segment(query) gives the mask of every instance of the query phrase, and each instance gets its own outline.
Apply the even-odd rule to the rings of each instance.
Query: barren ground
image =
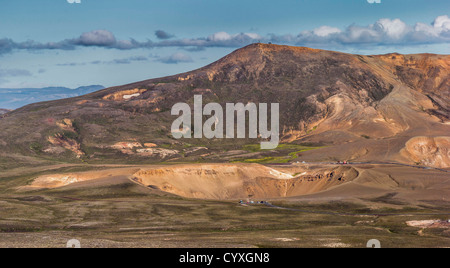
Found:
[[[185,164],[172,166],[58,166],[19,172],[15,170],[17,177],[1,178],[0,187],[0,247],[64,247],[69,239],[79,239],[84,247],[364,247],[369,239],[379,239],[384,247],[450,247],[450,231],[448,224],[439,224],[430,229],[421,225],[411,226],[411,222],[447,221],[450,217],[450,179],[448,173],[436,170],[424,170],[410,167],[375,165],[355,165],[349,166],[314,164],[267,166],[252,164],[223,165],[207,164]],[[239,200],[267,201],[281,209],[261,204],[240,205]],[[224,186],[226,180],[228,192],[217,192],[217,184]],[[327,184],[330,172],[334,172],[335,183]],[[64,178],[65,186],[54,182],[59,178]],[[52,178],[53,183],[45,184],[45,178]],[[166,182],[171,181],[171,187],[163,188]],[[180,178],[178,174],[183,174],[186,183]]]

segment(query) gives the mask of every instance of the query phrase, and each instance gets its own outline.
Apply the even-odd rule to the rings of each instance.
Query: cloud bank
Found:
[[[78,66],[84,66],[90,64],[96,65],[103,64],[107,65],[110,64],[130,64],[134,62],[142,62],[147,61],[150,59],[148,57],[144,56],[132,56],[134,57],[129,57],[125,58],[115,59],[108,61],[102,61],[98,60],[89,62],[79,62],[61,63],[56,65],[59,66],[71,66],[69,67]]]
[[[128,50],[143,48],[174,47],[183,48],[187,50],[200,50],[210,47],[240,47],[257,42],[269,42],[290,45],[320,45],[333,47],[341,45],[359,47],[369,45],[385,46],[396,45],[413,46],[427,44],[441,44],[450,42],[450,19],[447,14],[438,17],[430,24],[420,22],[413,25],[409,25],[399,19],[381,19],[370,25],[365,26],[351,25],[344,29],[340,29],[329,25],[325,25],[315,29],[304,31],[298,34],[279,35],[275,34],[270,34],[266,36],[261,36],[255,33],[246,33],[232,34],[225,32],[217,32],[206,37],[175,39],[173,35],[161,30],[155,32],[158,41],[138,41],[134,39],[126,40],[118,40],[113,33],[107,30],[97,30],[85,33],[76,38],[63,40],[58,42],[39,43],[34,41],[16,42],[8,38],[0,39],[0,54],[10,53],[19,50],[72,50],[78,47],[99,47],[111,49]],[[173,55],[165,59],[166,63],[184,61],[189,60],[178,55]]]
[[[157,59],[157,61],[167,64],[171,64],[186,63],[193,62],[192,58],[189,56],[182,53],[175,53],[170,56]]]
[[[26,76],[30,76],[32,75],[28,70],[18,69],[0,69],[0,78],[7,77],[11,77]]]
[[[408,25],[400,19],[381,19],[373,24],[366,26],[350,25],[344,30],[328,26],[324,26],[310,31],[305,31],[296,36],[272,36],[272,40],[278,42],[289,42],[297,44],[334,44],[356,46],[365,45],[379,45],[383,46],[396,45],[401,45],[410,46],[428,44],[437,44],[450,42],[450,18],[445,15],[436,18],[432,24],[417,23],[415,26]]]

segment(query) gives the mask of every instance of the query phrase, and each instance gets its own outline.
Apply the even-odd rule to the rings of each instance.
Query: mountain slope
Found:
[[[110,88],[75,98],[29,105],[9,113],[0,120],[0,151],[16,154],[71,160],[77,157],[89,161],[129,160],[144,161],[190,160],[215,161],[228,161],[229,150],[241,150],[242,157],[255,152],[242,150],[245,144],[256,143],[256,140],[173,140],[170,136],[170,126],[176,117],[170,116],[170,110],[175,103],[181,102],[192,103],[194,95],[203,94],[203,103],[214,102],[224,104],[230,102],[280,103],[282,139],[284,143],[327,145],[328,147],[297,154],[300,160],[320,161],[327,160],[395,161],[433,165],[430,161],[413,154],[430,144],[408,144],[408,153],[402,153],[408,141],[417,137],[446,137],[450,131],[449,121],[450,85],[450,56],[429,54],[364,56],[304,48],[259,44],[254,44],[236,51],[214,63],[198,70],[174,76],[144,81],[128,85]],[[280,152],[276,151],[257,154],[252,157],[263,158]],[[450,163],[441,160],[436,166],[448,167]],[[448,154],[445,150],[439,149],[437,154]]]

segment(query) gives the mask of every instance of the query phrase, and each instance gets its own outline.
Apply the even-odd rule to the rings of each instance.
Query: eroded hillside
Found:
[[[317,161],[358,160],[384,160],[426,164],[449,168],[448,157],[436,164],[421,156],[401,153],[409,140],[418,137],[448,137],[449,132],[450,56],[425,54],[417,55],[405,55],[393,54],[377,56],[363,56],[305,48],[260,44],[254,44],[237,51],[204,68],[180,75],[144,81],[128,85],[110,88],[77,98],[33,104],[3,115],[0,121],[0,146],[3,157],[9,157],[13,163],[18,155],[74,161],[77,157],[83,161],[148,161],[152,162],[171,161],[231,161],[228,151],[240,151],[234,159],[280,157],[279,151],[259,153],[243,149],[246,144],[256,144],[258,140],[243,140],[227,141],[199,139],[175,140],[171,137],[170,126],[175,118],[169,114],[174,103],[182,102],[193,103],[193,95],[203,95],[203,102],[230,103],[280,103],[282,142],[296,144],[312,144],[316,147],[327,146],[327,150],[311,151],[295,155],[289,161],[312,159]]]

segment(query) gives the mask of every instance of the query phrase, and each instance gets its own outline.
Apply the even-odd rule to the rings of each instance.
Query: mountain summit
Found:
[[[250,153],[261,153],[255,156],[262,158],[271,152],[246,151],[244,146],[257,141],[245,140],[234,141],[220,140],[173,140],[170,135],[170,126],[175,118],[169,114],[171,107],[178,102],[192,103],[194,95],[203,95],[203,102],[231,103],[280,103],[282,142],[293,144],[313,144],[327,147],[296,155],[299,160],[320,161],[350,160],[357,161],[391,161],[440,167],[450,167],[450,124],[450,56],[429,54],[406,55],[392,54],[371,56],[355,55],[307,48],[260,44],[254,44],[238,50],[206,67],[187,73],[110,88],[79,97],[29,105],[4,115],[0,122],[0,151],[9,157],[20,155],[49,158],[68,159],[80,158],[86,161],[129,159],[137,159],[141,161],[184,161],[192,159],[210,161],[231,161],[230,151],[242,151],[236,156],[240,159]]]

